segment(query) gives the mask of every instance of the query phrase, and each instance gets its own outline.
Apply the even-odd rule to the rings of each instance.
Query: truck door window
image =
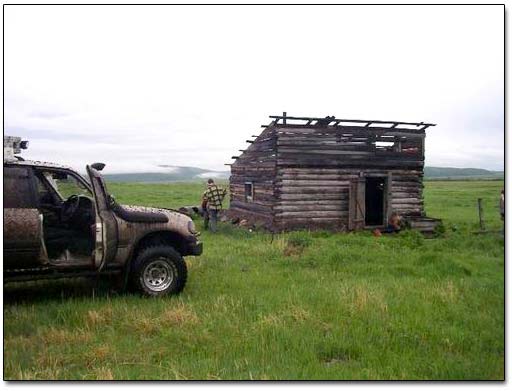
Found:
[[[32,176],[29,168],[25,167],[14,167],[4,166],[4,207],[7,208],[29,208],[27,209],[37,208],[37,201],[35,195],[35,188],[33,182],[33,176]]]
[[[42,205],[51,205],[56,203],[57,197],[53,195],[53,194],[49,186],[41,177],[40,174],[36,175],[36,185],[37,195],[39,200],[39,204]]]
[[[44,171],[43,175],[49,183],[60,196],[64,200],[69,198],[72,195],[83,195],[88,197],[92,197],[92,195],[89,191],[77,178],[70,174],[65,172],[57,171]]]

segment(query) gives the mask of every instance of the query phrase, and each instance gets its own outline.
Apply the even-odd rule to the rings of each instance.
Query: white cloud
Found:
[[[196,7],[16,6],[5,7],[5,132],[30,137],[31,145],[28,154],[81,167],[92,161],[104,160],[111,170],[134,171],[164,164],[202,167],[220,171],[244,148],[246,139],[260,131],[260,124],[268,122],[267,116],[287,110],[288,114],[434,122],[439,124],[427,134],[427,163],[433,165],[446,164],[495,168],[503,165],[503,109],[504,39],[503,10],[502,6],[306,7]]]
[[[206,173],[198,174],[197,177],[202,178],[222,178],[226,176],[226,175],[220,172],[204,172]]]

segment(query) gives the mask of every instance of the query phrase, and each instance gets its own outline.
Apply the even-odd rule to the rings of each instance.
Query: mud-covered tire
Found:
[[[164,245],[146,247],[138,254],[132,265],[131,278],[132,286],[138,291],[144,295],[153,297],[179,293],[184,289],[187,278],[187,267],[183,258],[173,247]]]

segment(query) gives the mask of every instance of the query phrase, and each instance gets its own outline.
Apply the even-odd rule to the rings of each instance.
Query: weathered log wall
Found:
[[[403,216],[425,216],[423,198],[423,170],[404,170],[397,172],[392,170],[391,197],[391,206],[392,210],[397,212]]]
[[[260,134],[231,166],[230,187],[230,206],[231,214],[235,214],[240,218],[259,223],[271,228],[273,223],[273,207],[275,203],[275,187],[274,187],[276,172],[276,152],[275,133],[272,128],[268,128]],[[251,202],[246,202],[245,185],[248,181],[253,184],[253,198]]]
[[[322,167],[336,167],[381,168],[386,169],[399,168],[422,169],[424,157],[423,144],[425,135],[424,131],[406,129],[387,129],[368,127],[318,127],[296,126],[281,126],[276,128],[277,165],[288,167],[303,167],[307,166]]]
[[[331,169],[311,167],[295,168],[279,167],[276,177],[276,204],[274,208],[275,216],[275,222],[277,229],[320,228],[339,230],[345,229],[348,215],[348,192],[350,181],[350,176],[348,172],[343,172],[339,169]]]
[[[425,132],[421,130],[356,126],[317,126],[275,125],[267,128],[234,163],[230,180],[231,198],[231,208],[243,217],[263,220],[275,230],[288,230],[300,228],[322,228],[334,230],[346,230],[349,225],[351,184],[368,176],[386,177],[387,183],[385,216],[395,211],[404,216],[424,216],[422,189],[424,158],[424,142]],[[252,182],[254,187],[254,202],[245,202],[245,182]]]
[[[327,168],[290,168],[280,167],[276,176],[276,203],[274,208],[275,222],[276,226],[282,229],[311,228],[325,228],[337,230],[344,230],[348,228],[349,206],[349,190],[351,181],[364,177],[380,176],[391,179],[388,196],[386,212],[388,216],[393,210],[403,216],[424,216],[423,209],[421,171],[403,170],[396,169],[392,170]]]

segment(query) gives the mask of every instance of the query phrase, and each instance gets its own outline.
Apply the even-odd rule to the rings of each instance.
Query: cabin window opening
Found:
[[[254,187],[252,182],[245,182],[245,202],[253,202],[254,196]]]

